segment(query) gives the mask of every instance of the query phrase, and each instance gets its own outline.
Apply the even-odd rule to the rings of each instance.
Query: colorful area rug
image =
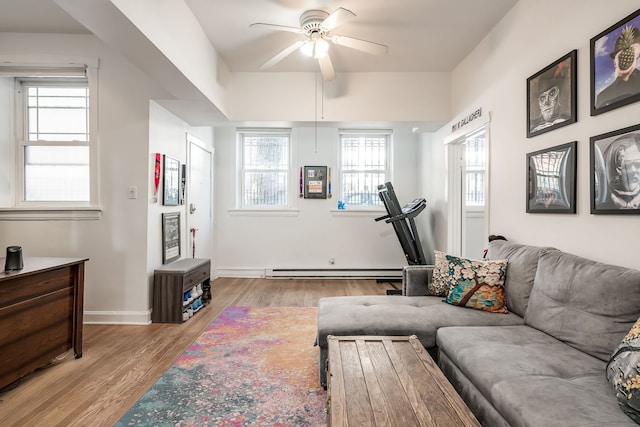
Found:
[[[293,308],[227,307],[205,330],[175,363],[134,405],[115,426],[326,426],[326,392],[319,386],[317,356],[318,351],[314,344],[316,329],[316,308]]]

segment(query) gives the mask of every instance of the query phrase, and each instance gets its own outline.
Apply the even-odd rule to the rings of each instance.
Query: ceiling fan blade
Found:
[[[273,24],[261,23],[254,23],[249,25],[251,26],[249,27],[267,28],[267,29],[297,33],[303,33],[303,32],[300,28],[296,27],[286,26]]]
[[[327,55],[318,59],[318,61],[323,79],[326,81],[334,80],[336,76],[331,60],[328,54]]]
[[[344,8],[339,7],[326,18],[320,25],[325,30],[329,31],[341,25],[357,15],[352,12]]]
[[[336,35],[331,35],[329,38],[332,42],[338,45],[343,46],[362,51],[368,53],[376,55],[384,55],[388,53],[388,46],[373,42],[358,39],[346,36]]]
[[[259,67],[262,69],[266,69],[276,64],[302,46],[306,42],[303,40],[299,40],[286,48],[269,60]]]

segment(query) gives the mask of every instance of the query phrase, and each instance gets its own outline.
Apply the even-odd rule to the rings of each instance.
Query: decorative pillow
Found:
[[[445,253],[435,250],[434,253],[435,259],[435,263],[431,282],[428,284],[427,291],[427,295],[444,297],[448,296],[450,287],[449,277],[449,269]]]
[[[504,284],[508,260],[472,260],[446,255],[449,271],[451,287],[445,303],[492,312],[507,313],[504,290]]]
[[[607,378],[614,388],[618,403],[623,412],[635,422],[640,424],[640,319],[638,319],[631,329],[613,353],[608,363],[606,372]]]

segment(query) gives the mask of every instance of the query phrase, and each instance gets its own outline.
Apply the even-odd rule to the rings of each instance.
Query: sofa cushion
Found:
[[[423,296],[427,295],[428,285],[432,280],[434,265],[410,265],[404,267],[402,270],[402,295],[407,296]]]
[[[452,376],[453,385],[472,384],[511,426],[626,426],[635,424],[619,410],[614,396],[604,374],[605,362],[584,353],[542,332],[527,326],[508,326],[504,327],[447,327],[439,329],[437,336],[439,363],[446,375],[458,375],[465,378],[466,382]],[[466,390],[460,390],[462,396],[467,395]]]
[[[608,361],[613,351],[640,315],[640,271],[597,262],[559,251],[550,251],[541,254],[525,318],[525,323],[549,334],[579,349],[604,361]]]
[[[502,240],[493,240],[489,245],[487,255],[487,259],[509,259],[509,265],[505,280],[505,296],[507,309],[512,312],[524,317],[534,280],[540,254],[555,249],[548,247],[540,247],[524,245]]]
[[[448,296],[450,287],[450,278],[448,264],[445,253],[440,251],[434,250],[434,264],[432,280],[430,282],[427,287],[427,295],[444,297]]]
[[[614,352],[607,366],[606,376],[616,393],[616,397],[621,408],[631,419],[640,425],[640,318],[627,334]]]
[[[398,296],[373,295],[371,296],[343,296],[320,298],[318,305],[318,343],[322,349],[327,347],[326,335],[417,335],[424,348],[432,348],[435,344],[435,337],[437,329],[443,326],[460,325],[523,325],[523,318],[513,314],[499,315],[479,310],[471,310],[443,303],[441,297],[425,296],[412,297]]]
[[[506,313],[504,291],[504,283],[507,266],[507,260],[472,260],[446,255],[446,259],[449,267],[450,287],[446,302],[450,304],[497,313]]]

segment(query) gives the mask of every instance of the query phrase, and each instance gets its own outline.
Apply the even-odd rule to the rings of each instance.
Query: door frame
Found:
[[[486,164],[484,182],[485,209],[484,228],[485,237],[489,235],[490,199],[490,131],[489,120],[469,129],[465,129],[465,133],[445,141],[448,170],[447,177],[448,218],[447,249],[448,253],[461,256],[465,245],[464,236],[465,231],[463,221],[463,199],[465,192],[465,182],[463,178],[464,154],[465,141],[471,135],[476,133],[484,127],[485,133],[485,160]]]

